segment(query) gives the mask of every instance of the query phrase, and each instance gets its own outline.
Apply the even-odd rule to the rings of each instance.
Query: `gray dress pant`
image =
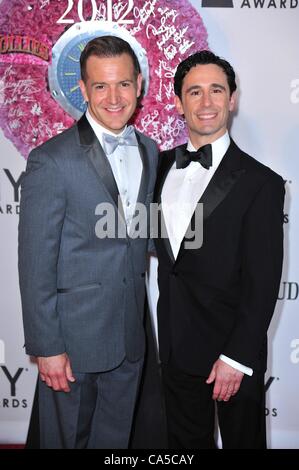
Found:
[[[95,449],[124,449],[128,447],[134,411],[143,363],[143,359],[133,363],[125,360],[113,370],[99,373],[77,373],[73,371],[76,381],[70,384],[71,391],[67,393],[54,391],[39,379],[39,407],[40,429],[40,445],[42,449],[80,449],[84,448]]]

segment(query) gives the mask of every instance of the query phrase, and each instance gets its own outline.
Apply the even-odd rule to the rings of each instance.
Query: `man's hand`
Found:
[[[69,392],[70,388],[68,382],[69,381],[74,383],[75,379],[73,376],[71,367],[69,359],[66,353],[58,355],[47,357],[38,357],[37,359],[38,367],[40,375],[42,381],[46,382],[47,385],[52,388],[56,391],[60,391]]]
[[[209,384],[215,381],[213,392],[213,399],[220,401],[227,401],[233,396],[237,393],[240,387],[244,374],[236,369],[227,364],[220,359],[218,359],[214,364],[206,383]]]

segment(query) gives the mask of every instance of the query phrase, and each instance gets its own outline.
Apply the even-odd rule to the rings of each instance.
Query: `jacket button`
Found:
[[[126,278],[123,278],[123,283],[126,284]]]
[[[177,271],[173,271],[172,274],[173,276],[177,277],[178,275]]]

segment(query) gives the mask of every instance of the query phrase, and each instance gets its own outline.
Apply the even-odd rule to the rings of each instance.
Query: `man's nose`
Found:
[[[110,103],[112,104],[116,104],[118,102],[119,98],[119,96],[117,88],[110,88],[108,98]]]
[[[205,107],[209,107],[211,105],[212,101],[211,96],[209,92],[205,92],[204,94],[203,92],[203,97],[202,102]]]

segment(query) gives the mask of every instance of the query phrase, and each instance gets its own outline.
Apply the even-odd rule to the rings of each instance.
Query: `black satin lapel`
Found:
[[[141,158],[142,162],[142,171],[139,190],[137,200],[136,202],[139,203],[144,204],[148,192],[149,176],[149,164],[148,159],[149,157],[145,145],[141,142],[140,137],[136,131],[136,138],[137,136],[139,154]],[[136,231],[134,223],[129,233],[133,238]],[[136,206],[135,214],[136,218],[138,215],[138,209]]]
[[[162,161],[160,163],[158,171],[157,179],[154,196],[154,202],[158,203],[161,209],[159,212],[159,234],[164,233],[165,237],[161,237],[161,241],[164,245],[165,248],[172,263],[176,263],[167,232],[166,226],[162,210],[161,203],[161,195],[163,186],[170,169],[175,161],[175,156],[177,151],[181,151],[181,147],[179,147],[174,151],[161,156]],[[163,230],[161,229],[163,225]]]
[[[203,224],[218,206],[226,197],[232,189],[239,178],[246,170],[240,167],[240,163],[239,156],[236,156],[235,149],[233,149],[233,154],[229,151],[227,152],[203,194],[198,202],[203,204]],[[177,262],[186,251],[184,248],[184,242],[188,241],[185,237],[182,241],[177,259]],[[187,230],[186,233],[190,232],[190,226],[195,215],[193,215]],[[232,146],[230,146],[228,150],[232,150]]]
[[[164,183],[169,172],[175,160],[177,153],[184,152],[185,148],[186,148],[186,144],[181,146],[174,149],[173,151],[165,153],[165,157],[163,152],[160,157],[161,161],[159,163],[157,178],[154,195],[154,201],[160,204],[161,202],[161,195]]]
[[[241,151],[231,139],[230,145],[220,164],[199,201],[199,203],[203,203],[203,221],[207,220],[207,219],[230,192],[239,178],[245,171],[242,167]]]
[[[95,170],[111,196],[115,204],[118,205],[119,192],[113,174],[111,167],[107,158],[102,148],[98,142],[97,142],[87,150],[87,154]]]
[[[139,191],[137,201],[138,202],[144,203],[146,198],[148,188],[149,180],[149,160],[148,162],[149,156],[147,150],[145,146],[141,141],[139,136],[136,132],[136,135],[139,145],[138,147],[142,162],[143,167],[142,172]]]
[[[85,113],[79,120],[77,123],[77,126],[79,134],[80,144],[84,146],[89,146],[94,144],[97,140],[96,136],[86,117]]]
[[[221,168],[219,167],[216,171],[211,181],[204,192],[199,202],[203,204],[203,221],[205,221],[225,198],[231,190],[240,176],[244,173],[245,169],[239,169],[231,171],[226,168]]]
[[[121,216],[125,221],[124,213],[117,185],[109,162],[99,142],[88,121],[84,115],[77,123],[78,127],[80,142],[85,149],[87,155],[92,165],[104,186],[111,197]]]
[[[162,209],[161,211],[161,218],[160,223],[163,224],[164,228],[163,228],[165,235],[166,236],[162,238],[162,240],[164,243],[165,248],[169,256],[172,263],[174,264],[176,260],[175,259],[170,242],[167,232],[167,231],[163,214]]]

